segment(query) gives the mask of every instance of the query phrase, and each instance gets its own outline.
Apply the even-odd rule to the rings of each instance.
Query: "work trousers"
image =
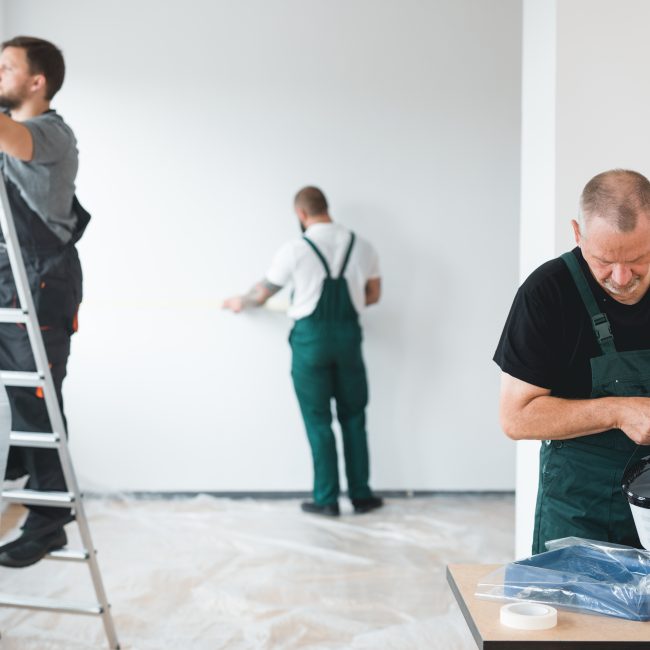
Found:
[[[533,554],[544,552],[546,541],[569,536],[605,541],[640,548],[640,542],[627,500],[621,490],[623,474],[628,461],[635,462],[632,456],[635,447],[628,439],[629,445],[604,445],[590,444],[579,439],[543,442],[540,455],[540,473],[534,531]],[[614,435],[601,434],[605,442],[616,442]]]
[[[7,471],[7,478],[16,478],[25,474],[29,475],[27,488],[42,491],[66,491],[66,486],[57,451],[52,449],[39,449],[12,447],[10,450]],[[42,393],[35,388],[15,387],[7,387],[12,415],[12,429],[17,431],[48,432],[52,430]],[[14,371],[35,371],[36,369],[27,332],[23,325],[11,324],[0,324],[0,369]],[[42,335],[58,400],[63,413],[62,383],[66,375],[67,362],[70,350],[70,335],[65,328],[42,328]],[[69,509],[39,506],[30,506],[30,510],[51,518],[61,518],[69,514]]]
[[[361,350],[361,331],[356,323],[333,328],[327,322],[321,325],[298,321],[290,336],[292,351],[292,378],[311,448],[314,470],[313,500],[320,506],[336,502],[340,491],[336,445],[332,427],[332,399],[336,405],[336,415],[341,427],[349,498],[364,499],[372,495],[369,485],[369,466],[365,411],[368,401],[367,378]]]

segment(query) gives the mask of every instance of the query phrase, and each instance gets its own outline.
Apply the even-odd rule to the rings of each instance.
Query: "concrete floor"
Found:
[[[382,510],[359,517],[347,511],[336,521],[300,513],[298,501],[229,500],[204,496],[174,500],[89,499],[86,503],[98,556],[123,650],[218,650],[222,649],[389,650],[474,650],[474,644],[445,581],[445,565],[451,562],[501,563],[513,559],[514,498],[510,496],[451,495],[409,499],[391,499]],[[100,619],[7,609],[0,611],[1,650],[77,650],[107,647]],[[94,601],[87,567],[45,560],[32,568],[17,570],[0,568],[1,591],[76,601]],[[15,508],[2,521],[4,533],[20,514]],[[78,547],[75,524],[69,528],[70,548]]]

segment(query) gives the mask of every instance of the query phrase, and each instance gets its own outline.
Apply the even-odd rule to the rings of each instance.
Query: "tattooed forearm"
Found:
[[[246,307],[261,306],[273,295],[279,291],[282,287],[274,284],[265,279],[263,279],[252,287],[248,293],[243,296],[244,302]]]
[[[223,301],[222,308],[238,313],[248,308],[257,307],[262,305],[273,295],[283,288],[264,279],[252,287],[247,294],[230,297]]]
[[[281,290],[282,286],[276,285],[265,279],[260,282],[260,285],[269,293],[269,297],[273,295]]]

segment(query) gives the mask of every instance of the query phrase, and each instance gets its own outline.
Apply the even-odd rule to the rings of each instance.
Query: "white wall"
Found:
[[[615,3],[604,0],[561,0],[558,6],[557,56],[559,61],[557,79],[557,249],[564,250],[574,244],[569,222],[576,215],[579,195],[585,183],[598,172],[617,167],[634,169],[650,176],[650,138],[647,107],[650,103],[650,86],[640,80],[645,77],[650,53],[650,46],[644,26],[650,21],[650,4],[643,0],[620,0]]]
[[[540,232],[545,233],[541,244],[549,259],[575,246],[569,220],[576,218],[579,196],[586,182],[598,172],[618,167],[631,168],[650,176],[650,155],[648,146],[647,107],[650,103],[650,87],[644,82],[650,49],[645,27],[650,19],[650,3],[640,0],[524,0],[524,83],[522,182],[522,206],[532,205],[539,199],[534,190],[546,185],[545,214],[538,211],[537,234],[530,230],[522,243],[522,270],[524,274],[539,263]],[[526,449],[519,451],[517,460],[517,556],[529,554],[537,479],[537,454]],[[545,135],[546,143],[526,140],[526,124]],[[526,186],[525,181],[530,173],[537,173],[535,186]],[[537,102],[526,104],[526,99],[534,96]]]
[[[282,314],[266,310],[237,317],[217,310],[220,299],[259,280],[277,246],[298,232],[290,206],[294,192],[307,182],[321,185],[330,199],[333,216],[374,241],[382,257],[384,301],[364,317],[371,396],[369,418],[373,484],[378,489],[512,489],[514,480],[514,447],[500,432],[497,419],[498,370],[490,360],[516,286],[519,166],[521,9],[519,0],[353,0],[266,0],[83,2],[79,0],[5,0],[4,34],[30,33],[49,38],[64,48],[69,76],[55,105],[77,132],[82,157],[77,193],[95,217],[80,247],[86,275],[86,293],[65,387],[73,454],[84,486],[99,489],[192,490],[304,490],[312,483],[309,454],[289,378],[288,322]]]

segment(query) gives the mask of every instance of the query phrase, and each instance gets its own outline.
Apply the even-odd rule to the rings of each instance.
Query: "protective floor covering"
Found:
[[[127,650],[307,649],[399,650],[416,649],[468,650],[476,648],[445,581],[445,564],[455,562],[507,562],[513,557],[514,498],[470,495],[388,500],[385,509],[358,517],[346,511],[337,521],[300,513],[296,500],[278,501],[233,500],[203,496],[171,500],[87,500],[86,506],[122,649]],[[82,650],[108,647],[99,618],[7,609],[0,610],[1,650]],[[34,567],[19,570],[0,568],[0,591],[84,602],[94,600],[87,566],[45,560]],[[76,525],[70,524],[70,548],[79,548]]]

